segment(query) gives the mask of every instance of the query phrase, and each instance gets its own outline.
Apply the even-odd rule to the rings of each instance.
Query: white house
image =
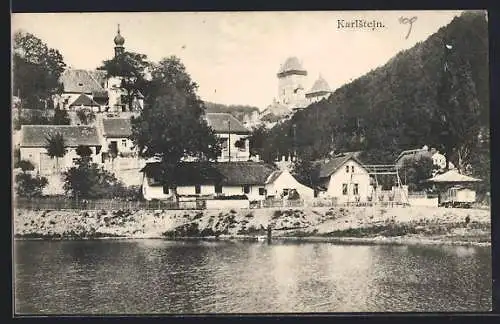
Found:
[[[59,172],[74,165],[75,160],[80,157],[76,153],[76,148],[80,145],[88,146],[92,152],[91,158],[94,162],[99,163],[100,159],[101,144],[96,127],[90,126],[61,125],[22,125],[21,129],[20,152],[20,158],[23,160],[29,160],[40,174],[51,174],[57,171],[56,166],[56,162],[59,166]],[[61,134],[64,140],[66,151],[64,157],[56,159],[48,156],[46,147],[48,143],[47,139],[56,134]]]
[[[111,147],[115,147],[118,154],[124,156],[128,156],[133,155],[136,151],[133,142],[130,138],[132,131],[131,120],[128,118],[102,118],[101,122],[102,124],[103,152],[109,152]]]
[[[247,161],[250,159],[250,155],[249,140],[250,130],[244,126],[240,121],[230,114],[226,113],[207,113],[205,117],[208,125],[214,130],[217,136],[223,140],[221,154],[218,158],[218,162],[224,162]]]
[[[321,165],[319,172],[319,182],[324,191],[324,196],[336,198],[339,203],[354,202],[364,202],[368,201],[368,197],[371,197],[372,191],[370,176],[368,172],[363,166],[363,164],[354,153],[346,153],[332,158],[327,162]]]
[[[264,163],[248,161],[250,162],[225,162],[204,164],[196,162],[185,162],[180,165],[176,171],[176,176],[178,180],[176,191],[179,196],[192,196],[209,197],[246,195],[249,200],[263,200],[266,196],[266,182],[271,174],[277,169],[274,166]],[[161,172],[159,162],[152,162],[147,164],[141,171],[143,174],[143,195],[146,200],[159,199],[167,199],[172,198],[173,193],[169,185],[163,185],[161,178]]]
[[[306,200],[310,200],[314,198],[314,190],[300,183],[291,175],[289,171],[285,170],[277,170],[270,175],[266,181],[265,186],[266,192],[266,196],[269,197],[281,198],[288,195],[293,189],[299,194],[300,198]]]
[[[70,109],[70,105],[74,109],[78,109],[81,103],[79,101],[75,106],[75,100],[80,99],[81,100],[85,99],[85,103],[88,103],[86,98],[79,98],[83,95],[91,100],[93,110],[99,111],[104,110],[108,103],[108,94],[105,88],[105,71],[90,71],[70,68],[64,71],[60,77],[60,81],[63,87],[63,91],[61,95],[56,96],[55,101],[59,105],[61,109]],[[96,109],[95,105],[99,105],[99,109]]]

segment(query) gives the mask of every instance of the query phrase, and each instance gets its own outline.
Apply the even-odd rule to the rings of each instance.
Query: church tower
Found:
[[[124,46],[125,39],[121,36],[120,31],[120,26],[118,23],[118,27],[117,34],[114,39],[115,47],[114,46],[115,53],[115,57],[124,53]]]
[[[289,57],[280,68],[277,74],[278,80],[278,103],[288,106],[292,106],[299,102],[305,100],[305,89],[304,87],[307,75],[307,71],[302,66],[297,57]]]

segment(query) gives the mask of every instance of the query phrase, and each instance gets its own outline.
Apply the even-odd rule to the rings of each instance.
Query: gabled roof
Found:
[[[285,62],[285,63],[281,65],[279,70],[278,72],[278,76],[282,76],[286,74],[291,74],[295,73],[303,75],[307,75],[307,71],[303,68],[297,57],[289,57]]]
[[[335,172],[340,168],[348,161],[352,159],[361,165],[364,164],[359,160],[359,156],[361,152],[347,152],[340,155],[338,155],[332,158],[327,162],[320,165],[319,178],[323,178],[331,176]]]
[[[482,180],[465,175],[461,174],[456,170],[451,170],[441,174],[437,175],[434,177],[426,180],[426,182],[441,183],[460,183],[475,182],[479,182]]]
[[[78,106],[95,107],[99,107],[99,104],[97,103],[92,99],[88,96],[84,94],[82,94],[72,103],[71,103],[69,107]]]
[[[230,186],[249,185],[264,185],[269,176],[277,169],[273,165],[257,162],[252,162],[232,162],[210,163],[186,162],[180,164],[175,172],[178,179],[178,185],[213,184],[218,184]],[[161,171],[159,162],[147,163],[141,171],[146,173],[146,177],[155,179],[151,182],[160,185]]]
[[[206,118],[208,125],[217,133],[228,133],[245,134],[249,134],[250,130],[244,126],[241,122],[229,113],[207,113]]]
[[[105,90],[92,74],[93,72],[89,73],[89,71],[77,69],[67,69],[61,74],[60,80],[63,84],[64,92],[69,93],[82,93],[91,94],[95,92],[100,92]]]
[[[421,148],[419,149],[405,150],[400,153],[396,159],[396,161],[398,161],[404,157],[410,155],[420,154],[424,154],[429,152],[428,150],[424,148]]]
[[[270,175],[266,181],[265,184],[268,184],[272,183],[282,175],[283,171],[281,170],[277,170],[270,174]]]
[[[132,129],[131,120],[128,118],[102,118],[103,130],[103,136],[110,138],[118,138],[129,137],[132,133]]]
[[[331,89],[326,80],[321,76],[319,76],[319,77],[315,82],[312,87],[306,95],[306,96],[309,95],[310,96],[316,94],[323,94],[330,93],[331,91]]]
[[[287,115],[291,113],[291,111],[287,106],[282,104],[275,101],[264,109],[264,111],[260,114],[261,118],[267,115],[271,114],[275,116],[279,117]]]
[[[93,126],[60,125],[22,125],[21,130],[21,147],[47,147],[47,138],[56,134],[59,133],[63,136],[66,147],[77,147],[78,145],[97,146],[101,145],[98,134],[97,129]]]

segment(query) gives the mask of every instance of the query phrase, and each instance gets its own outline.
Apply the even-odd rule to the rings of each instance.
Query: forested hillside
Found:
[[[270,160],[276,156],[297,150],[299,157],[313,159],[324,157],[331,152],[354,151],[363,150],[365,158],[375,162],[393,163],[395,157],[401,150],[417,148],[427,145],[436,147],[446,154],[455,165],[462,165],[467,162],[471,163],[476,175],[489,177],[489,85],[487,20],[484,12],[468,12],[458,17],[424,41],[407,50],[400,52],[387,63],[335,91],[330,97],[299,112],[290,120],[278,125],[269,132],[259,151],[265,159]]]
[[[254,112],[258,113],[259,111],[258,107],[239,105],[227,105],[209,102],[205,102],[206,112],[211,113],[229,113],[231,114],[240,121],[243,122],[245,116],[250,117]]]

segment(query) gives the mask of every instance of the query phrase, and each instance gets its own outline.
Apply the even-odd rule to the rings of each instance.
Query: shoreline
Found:
[[[15,210],[13,240],[48,240],[53,241],[68,240],[126,240],[159,239],[167,241],[245,241],[267,243],[267,227],[272,226],[272,242],[282,243],[291,242],[318,242],[344,244],[411,245],[446,245],[491,246],[491,215],[489,210],[428,208],[416,207],[400,208],[342,207],[288,208],[232,210],[125,210],[105,211],[89,210],[85,211],[39,210]]]
[[[413,246],[417,245],[434,246],[438,245],[455,246],[468,246],[491,247],[491,242],[463,241],[439,238],[435,239],[420,237],[385,237],[381,236],[375,237],[345,237],[311,236],[279,236],[272,237],[271,244],[274,242],[285,243],[327,243],[353,245],[400,245]],[[44,236],[36,237],[24,237],[22,236],[14,237],[14,241],[113,241],[158,240],[174,242],[187,242],[192,241],[215,242],[230,242],[234,241],[267,244],[267,238],[259,241],[258,237],[240,236],[218,237],[186,237],[170,238],[159,236],[145,236],[112,236],[90,237],[48,237]]]

